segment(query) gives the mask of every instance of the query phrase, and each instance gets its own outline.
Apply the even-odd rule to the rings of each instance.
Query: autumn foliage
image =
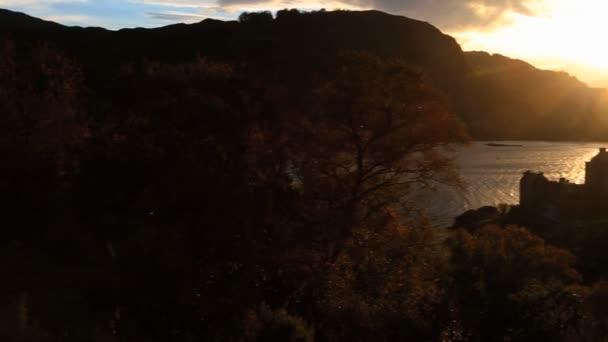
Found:
[[[401,61],[360,52],[344,52],[309,75],[266,74],[253,66],[219,62],[205,57],[173,63],[144,60],[123,65],[106,78],[109,86],[94,93],[87,88],[87,75],[64,53],[45,45],[22,45],[3,39],[0,56],[0,141],[3,226],[0,237],[0,271],[3,281],[0,296],[0,336],[9,341],[264,341],[419,340],[424,341],[577,340],[606,333],[605,284],[582,285],[572,253],[552,246],[523,228],[495,226],[472,232],[458,231],[446,243],[408,198],[415,191],[428,191],[435,183],[458,184],[458,178],[444,149],[467,140],[465,133],[425,74]]]

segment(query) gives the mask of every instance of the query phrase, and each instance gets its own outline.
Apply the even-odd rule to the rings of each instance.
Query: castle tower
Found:
[[[603,197],[608,195],[608,153],[605,148],[600,148],[599,153],[588,162],[586,164],[585,186],[596,195]]]
[[[545,203],[548,196],[547,191],[549,181],[547,179],[542,173],[535,173],[528,171],[526,171],[520,181],[520,206],[528,208],[535,208]]]

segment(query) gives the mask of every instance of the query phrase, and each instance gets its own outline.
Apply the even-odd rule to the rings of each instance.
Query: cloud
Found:
[[[546,0],[336,0],[330,1],[312,0],[131,0],[129,1],[161,6],[205,9],[228,13],[263,9],[274,10],[285,8],[316,9],[323,8],[330,9],[376,9],[390,13],[404,15],[418,19],[429,21],[443,29],[449,30],[476,27],[481,28],[493,27],[505,24],[509,21],[509,14],[530,15],[536,15],[535,9]]]
[[[189,8],[209,8],[216,7],[217,3],[214,1],[190,0],[129,0],[129,2],[134,3],[138,3],[157,6],[166,7]]]
[[[44,16],[44,19],[56,22],[60,22],[66,24],[75,24],[80,25],[84,24],[89,25],[96,20],[92,17],[87,15],[77,14],[67,14],[65,15],[59,14],[57,15],[48,15]]]
[[[89,26],[97,24],[98,20],[93,16],[81,13],[67,13],[55,10],[56,6],[63,6],[82,5],[96,0],[0,0],[0,8],[5,8],[20,12],[24,12],[35,17],[67,25]]]
[[[80,3],[88,2],[88,0],[0,0],[0,8],[6,8],[27,9],[30,11],[38,11],[42,10],[47,9],[57,4]]]
[[[151,12],[145,13],[146,16],[153,19],[168,21],[175,22],[183,22],[185,23],[198,22],[207,18],[210,16],[196,14],[192,13],[173,11],[165,11],[163,12]]]
[[[268,10],[274,11],[285,8],[298,8],[304,10],[313,10],[323,8],[328,10],[339,9],[361,10],[374,9],[427,21],[448,32],[459,32],[474,29],[486,31],[510,23],[516,15],[531,16],[543,11],[537,4],[548,3],[554,0],[332,0],[328,1],[320,0],[126,0],[0,0],[0,7],[12,8],[41,16],[46,15],[85,14],[95,18],[98,9],[104,9],[103,20],[107,19],[107,14],[130,12],[142,24],[142,18],[153,20],[180,22],[190,22],[212,16],[224,19],[234,19],[240,12]],[[67,6],[81,4],[79,11],[73,10],[66,13]],[[124,17],[120,22],[125,23],[128,18]]]
[[[207,9],[222,12],[240,12],[250,10],[274,10],[286,8],[313,9],[318,9],[322,8],[331,9],[351,9],[362,8],[350,0],[334,0],[330,1],[316,0],[129,0],[129,2],[158,6],[180,8],[192,8]]]
[[[24,6],[41,5],[59,3],[82,2],[87,2],[87,0],[0,0],[0,6],[4,7],[13,6]]]
[[[533,8],[533,4],[541,1],[518,0],[412,0],[354,0],[357,1],[369,2],[373,7],[393,13],[404,14],[419,19],[426,20],[443,28],[450,29],[469,27],[483,27],[501,25],[508,21],[507,14],[512,13],[523,15],[535,15]]]

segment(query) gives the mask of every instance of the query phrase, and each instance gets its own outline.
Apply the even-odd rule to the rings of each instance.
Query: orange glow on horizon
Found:
[[[510,12],[504,13],[500,20],[505,23],[486,30],[466,30],[447,32],[458,40],[465,51],[480,50],[501,54],[514,58],[519,58],[532,63],[541,68],[566,71],[590,83],[608,78],[608,46],[603,35],[608,32],[608,22],[606,18],[608,11],[608,1],[602,0],[546,0],[544,1],[531,3],[530,7],[534,14],[526,15]]]

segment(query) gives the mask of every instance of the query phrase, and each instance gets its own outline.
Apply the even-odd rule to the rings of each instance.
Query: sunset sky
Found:
[[[525,60],[541,68],[567,71],[593,86],[608,86],[608,46],[602,33],[608,32],[608,0],[395,0],[345,0],[331,1],[309,0],[0,0],[0,7],[23,12],[39,17],[69,25],[90,26],[100,26],[112,29],[140,26],[145,27],[156,27],[178,22],[196,22],[206,18],[235,19],[242,11],[275,10],[284,8],[315,9],[376,9],[428,21],[456,38],[465,50],[483,50]]]

